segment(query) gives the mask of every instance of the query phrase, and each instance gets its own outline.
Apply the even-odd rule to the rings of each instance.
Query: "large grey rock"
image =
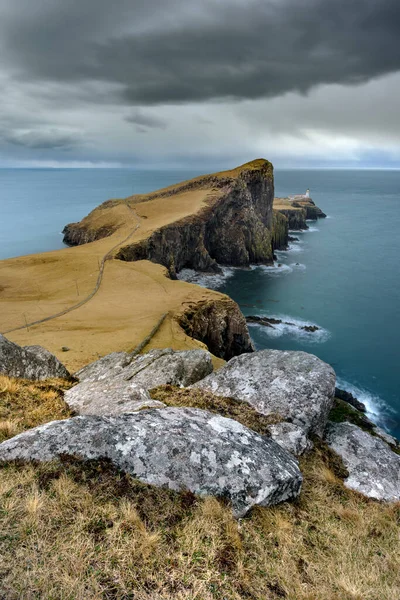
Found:
[[[197,381],[212,372],[213,367],[210,353],[202,350],[182,351],[178,352],[171,349],[164,350],[152,350],[146,354],[133,357],[125,353],[114,353],[99,360],[78,372],[76,376],[80,379],[80,383],[65,393],[65,400],[70,407],[79,414],[103,415],[108,414],[120,414],[137,410],[147,407],[159,407],[164,405],[159,402],[153,401],[148,394],[148,390],[163,384],[187,386]]]
[[[246,354],[233,358],[223,367],[197,383],[192,387],[205,389],[217,395],[229,397],[248,402],[259,412],[267,415],[275,413],[300,426],[306,434],[313,433],[322,436],[329,412],[332,406],[335,387],[335,374],[333,369],[315,356],[307,353],[271,350],[264,350],[251,354]]]
[[[30,379],[33,380],[42,380],[50,378],[67,378],[71,375],[58,359],[46,349],[40,346],[30,346],[22,347],[10,341],[0,334],[0,374],[6,375],[10,377]]]
[[[138,413],[104,417],[92,416],[82,416],[50,423],[25,432],[0,445],[0,461],[21,460],[47,461],[66,454],[88,459],[109,458],[115,466],[146,483],[177,490],[188,489],[197,494],[222,496],[230,500],[236,516],[242,516],[255,504],[270,505],[294,498],[299,494],[302,478],[296,459],[270,439],[266,439],[235,421],[202,410],[190,408],[167,408],[159,410],[149,410]]]
[[[375,426],[373,432],[373,433],[387,443],[387,444],[396,448],[399,448],[400,446],[399,440],[398,440],[392,436],[387,432],[381,428],[377,426]]]
[[[349,488],[357,491],[371,498],[389,501],[400,501],[400,456],[392,451],[386,442],[362,430],[354,424],[344,422],[342,423],[328,423],[325,436],[327,443],[342,459],[349,473],[349,477],[345,481],[345,485]]]
[[[112,377],[122,372],[124,368],[128,365],[131,359],[130,355],[125,352],[113,352],[86,366],[73,375],[81,382],[86,381],[98,381]]]
[[[303,429],[295,424],[287,422],[280,422],[282,423],[271,424],[268,428],[272,439],[282,447],[296,456],[299,456],[312,448],[313,444],[307,437]]]

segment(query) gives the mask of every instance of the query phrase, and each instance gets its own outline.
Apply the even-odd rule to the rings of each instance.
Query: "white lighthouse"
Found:
[[[310,189],[307,189],[305,195],[306,198],[310,198]]]

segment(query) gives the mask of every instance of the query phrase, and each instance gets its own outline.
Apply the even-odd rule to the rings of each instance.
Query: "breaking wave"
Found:
[[[285,315],[268,315],[268,317],[282,321],[281,323],[271,325],[270,327],[256,323],[248,323],[248,327],[256,327],[260,330],[267,336],[271,338],[278,338],[284,336],[300,339],[302,343],[315,344],[323,343],[327,341],[331,335],[328,330],[318,326],[316,323],[295,318]],[[318,327],[317,331],[307,331],[302,328],[307,326],[310,327]],[[262,317],[267,315],[258,315]]]
[[[221,267],[221,273],[206,273],[198,272],[192,269],[183,269],[177,274],[178,279],[190,283],[196,284],[202,287],[214,290],[216,290],[223,286],[227,279],[233,276],[236,268],[230,267]]]
[[[384,401],[384,400],[377,395],[372,393],[361,387],[354,385],[339,377],[338,376],[336,385],[339,388],[349,392],[361,402],[365,404],[367,410],[367,414],[373,422],[384,427],[387,422],[391,420],[391,415],[393,416],[391,409]]]

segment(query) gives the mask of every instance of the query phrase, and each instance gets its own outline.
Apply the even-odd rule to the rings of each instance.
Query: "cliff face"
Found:
[[[254,161],[259,163],[255,169],[254,162],[244,166],[237,172],[229,172],[221,178],[216,177],[212,179],[213,189],[218,191],[216,198],[199,213],[154,231],[147,239],[121,248],[117,255],[120,260],[131,261],[147,259],[161,264],[167,267],[172,277],[183,268],[190,268],[200,271],[218,271],[218,264],[245,267],[253,263],[271,264],[273,257],[273,237],[272,233],[273,219],[272,208],[274,193],[272,165],[266,161]],[[196,181],[196,185],[210,185],[210,179]]]
[[[69,246],[74,246],[86,244],[109,236],[113,234],[115,230],[115,228],[111,226],[104,226],[97,229],[88,229],[84,227],[79,223],[72,223],[65,226],[63,230],[63,242]]]
[[[281,213],[274,209],[273,214],[273,222],[272,226],[273,238],[273,250],[283,250],[287,249],[288,245],[288,235],[289,223],[288,219],[285,215]]]
[[[306,212],[306,219],[315,220],[319,218],[326,218],[326,214],[317,206],[315,204],[312,199],[301,201],[297,201],[293,202],[293,207],[298,207],[304,209]]]
[[[208,300],[194,304],[177,317],[178,322],[187,335],[206,344],[210,351],[216,356],[228,360],[237,355],[255,351],[249,334],[246,321],[237,304],[227,297],[219,300]]]

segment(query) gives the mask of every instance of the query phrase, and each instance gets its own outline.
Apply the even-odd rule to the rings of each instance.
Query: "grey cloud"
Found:
[[[165,129],[167,126],[167,122],[159,117],[146,113],[142,111],[136,110],[135,112],[125,117],[125,121],[137,125],[137,130],[141,132],[145,132],[149,129]]]
[[[69,149],[82,143],[82,133],[73,131],[65,131],[55,128],[53,129],[11,129],[10,131],[0,132],[0,138],[4,141],[10,144],[25,147],[31,149]]]
[[[210,0],[193,0],[169,2],[154,0],[135,2],[116,0],[111,7],[105,0],[86,0],[67,2],[45,0],[35,12],[30,1],[24,17],[19,17],[10,10],[2,22],[2,54],[16,77],[73,82],[93,80],[121,85],[121,91],[115,93],[115,101],[129,105],[148,105],[183,103],[213,100],[237,100],[279,96],[290,91],[305,93],[316,85],[326,83],[356,84],[400,69],[400,24],[398,0],[279,0],[238,0],[229,4]],[[24,14],[19,3],[18,14]]]

